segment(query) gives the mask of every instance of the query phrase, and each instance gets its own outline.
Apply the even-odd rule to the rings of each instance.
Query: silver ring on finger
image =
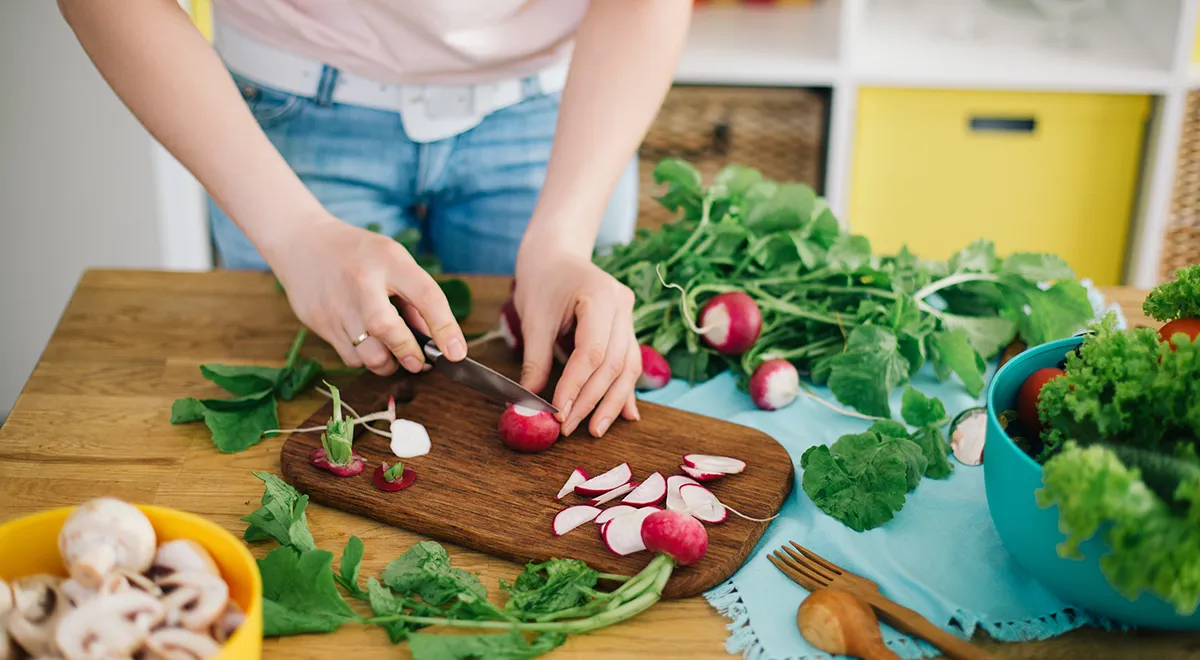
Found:
[[[351,341],[352,346],[357,347],[365,341],[370,337],[369,333],[363,332]]]

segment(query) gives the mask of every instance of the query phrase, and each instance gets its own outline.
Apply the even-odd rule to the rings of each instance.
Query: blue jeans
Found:
[[[271,142],[326,209],[344,221],[363,228],[374,223],[388,236],[410,227],[421,229],[423,250],[438,255],[446,272],[512,275],[517,250],[543,184],[559,106],[559,94],[538,94],[487,116],[478,126],[451,138],[424,144],[409,140],[397,113],[350,105],[326,104],[261,86],[234,75],[249,107]],[[596,243],[598,249],[631,240],[636,222],[637,164],[634,158],[627,167],[611,199]],[[209,205],[214,243],[223,268],[266,270],[268,266],[250,241],[210,198]]]

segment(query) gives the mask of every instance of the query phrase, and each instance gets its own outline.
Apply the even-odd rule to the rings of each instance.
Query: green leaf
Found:
[[[761,201],[749,208],[745,216],[745,222],[752,230],[765,234],[796,229],[806,224],[811,217],[816,198],[813,189],[805,184],[795,183],[778,184],[771,198]]]
[[[393,236],[393,240],[401,244],[409,254],[414,256],[418,255],[422,234],[418,228],[413,227],[409,227],[402,230]]]
[[[894,436],[868,433],[842,435],[830,448],[834,455],[846,459],[853,473],[856,467],[864,462],[874,463],[878,456],[895,456],[905,465],[907,490],[910,491],[918,485],[928,465],[920,446],[908,439],[907,432]]]
[[[702,180],[700,174],[691,164],[676,158],[670,158],[659,161],[653,172],[654,183],[668,185],[667,192],[656,198],[661,205],[673,212],[683,209],[686,214],[699,215]]]
[[[233,394],[240,396],[249,395],[274,388],[281,372],[280,368],[249,365],[239,365],[205,364],[200,367],[201,374],[207,379]]]
[[[1015,322],[1008,318],[992,316],[963,316],[945,313],[940,318],[946,328],[953,330],[961,330],[966,333],[970,344],[984,359],[989,359],[1003,350],[1015,337],[1017,326]]]
[[[1025,342],[1031,346],[1040,344],[1070,336],[1083,328],[1095,315],[1088,298],[1086,289],[1080,282],[1073,280],[1065,280],[1056,283],[1045,291],[1035,286],[1025,286],[1022,290],[1025,300],[1031,308],[1030,314],[1022,314],[1020,321],[1020,332]]]
[[[888,330],[875,326],[858,326],[850,333],[845,352],[836,355],[829,360],[828,386],[838,401],[868,415],[887,418],[891,416],[888,398],[892,390],[907,381],[909,370],[908,362],[900,353],[896,337]]]
[[[229,411],[213,410],[210,404],[204,415],[204,419],[211,432],[212,441],[218,450],[224,453],[235,453],[243,451],[259,443],[267,431],[279,428],[276,399],[270,394],[259,399],[253,407]]]
[[[172,404],[170,422],[172,424],[184,424],[203,420],[206,407],[197,399],[192,397],[176,399]]]
[[[1176,270],[1172,280],[1160,284],[1152,289],[1143,302],[1143,311],[1148,316],[1162,323],[1181,318],[1200,318],[1200,264],[1193,264]]]
[[[283,546],[292,547],[299,551],[308,551],[316,549],[315,543],[308,526],[305,511],[309,499],[307,495],[302,495],[293,487],[274,475],[266,472],[253,472],[254,476],[263,481],[265,486],[260,508],[240,520],[249,524],[243,535],[244,540],[251,542],[269,539],[273,539]]]
[[[1066,261],[1057,255],[1032,253],[1015,253],[1004,259],[999,270],[1002,274],[1018,276],[1033,283],[1040,282],[1050,282],[1063,279],[1070,279],[1074,277],[1074,273]]]
[[[332,572],[332,553],[322,550],[311,550],[301,553],[290,547],[278,547],[257,562],[263,583],[263,635],[269,637],[321,632],[332,632],[344,624],[359,619],[337,591]]]
[[[952,472],[953,466],[948,459],[949,447],[942,432],[939,427],[930,426],[920,430],[911,437],[912,441],[920,447],[926,460],[927,465],[924,476],[935,479],[943,479],[949,477]]]
[[[828,253],[828,265],[830,269],[844,273],[853,273],[869,263],[871,254],[871,248],[869,240],[865,236],[842,234],[835,240]]]
[[[358,584],[360,568],[364,552],[364,545],[360,538],[352,535],[347,541],[339,565],[338,582],[353,595],[364,599],[367,595]]]
[[[458,278],[451,278],[437,281],[446,297],[452,312],[456,320],[461,321],[470,315],[472,308],[472,298],[470,289],[466,282]]]
[[[836,240],[841,234],[841,226],[835,215],[827,208],[819,213],[811,226],[810,235],[811,239],[819,246],[826,249],[832,247]]]
[[[762,181],[763,177],[760,171],[751,167],[733,164],[723,167],[714,177],[709,189],[709,194],[713,199],[724,200],[735,200],[742,197],[752,186]]]
[[[841,521],[855,531],[863,531],[877,527],[891,520],[904,504],[908,490],[905,463],[892,452],[876,452],[863,459],[855,457],[848,459],[835,456],[826,445],[816,445],[806,450],[801,457],[802,487],[816,506],[829,515]]]
[[[807,237],[803,237],[801,232],[791,232],[791,236],[793,240],[794,248],[804,267],[809,270],[815,270],[825,265],[827,258],[827,250],[815,241]]]
[[[409,648],[414,660],[469,660],[476,659],[499,660],[518,660],[534,657],[548,653],[564,643],[567,636],[561,633],[542,633],[529,642],[521,633],[515,632],[467,635],[442,635],[422,633],[409,634]]]
[[[868,428],[868,432],[886,436],[901,437],[908,437],[908,429],[900,422],[893,420],[881,420],[875,422]]]
[[[979,239],[953,256],[948,263],[948,269],[950,273],[972,272],[985,273],[992,273],[998,269],[1000,262],[996,254],[995,246],[991,241],[984,239]]]
[[[276,388],[278,395],[285,400],[290,401],[303,392],[320,376],[324,373],[322,365],[315,359],[305,359],[297,363],[291,368],[285,368],[281,373]]]
[[[505,610],[526,616],[552,613],[582,605],[589,599],[588,591],[594,588],[598,579],[598,573],[582,561],[573,559],[553,559],[547,562],[527,564],[524,571],[511,587],[507,587],[509,597],[505,604]]]
[[[930,338],[931,358],[937,371],[939,379],[944,380],[952,372],[958,375],[968,392],[974,397],[980,394],[984,385],[983,376],[986,370],[986,363],[971,345],[966,332],[960,329],[935,332]]]
[[[385,584],[402,595],[419,594],[425,602],[434,605],[443,605],[463,593],[473,594],[486,599],[487,591],[475,575],[461,569],[451,567],[448,554],[440,544],[430,541],[422,541],[413,546],[399,557],[388,564],[382,575]]]
[[[385,616],[403,614],[403,605],[388,588],[382,585],[374,576],[368,578],[367,587],[368,600],[371,608],[376,616]],[[396,644],[406,639],[410,631],[421,626],[411,625],[401,621],[394,621],[379,624],[387,633],[391,643]]]
[[[912,426],[921,427],[939,425],[948,421],[946,411],[942,402],[937,397],[929,398],[911,386],[906,387],[902,396],[901,414],[906,423]]]

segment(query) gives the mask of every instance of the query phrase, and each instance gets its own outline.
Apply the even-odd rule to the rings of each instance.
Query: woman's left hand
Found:
[[[517,262],[514,302],[521,321],[524,349],[521,385],[537,393],[546,386],[552,366],[555,340],[565,331],[574,330],[575,348],[569,357],[553,395],[552,403],[559,409],[563,435],[570,435],[587,415],[594,412],[588,427],[593,436],[602,437],[618,414],[632,421],[639,418],[634,391],[642,371],[641,352],[634,333],[632,317],[634,298],[632,291],[586,258],[572,254],[541,255]]]

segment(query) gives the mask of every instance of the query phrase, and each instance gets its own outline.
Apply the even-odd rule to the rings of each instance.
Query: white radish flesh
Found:
[[[666,479],[658,472],[654,472],[648,477],[636,488],[621,500],[631,505],[640,506],[659,503],[667,494]]]
[[[659,510],[657,507],[644,507],[633,513],[616,517],[610,520],[602,529],[603,538],[608,549],[615,554],[623,556],[646,550],[641,534],[641,526],[646,517]]]
[[[688,454],[683,456],[683,460],[686,465],[708,472],[719,472],[727,474],[733,474],[742,472],[746,466],[745,462],[735,458],[723,456],[699,454]]]
[[[565,483],[556,496],[556,499],[560,499],[573,491],[575,486],[586,481],[590,476],[584,468],[577,467]]]
[[[680,475],[673,475],[667,478],[666,508],[674,510],[685,510],[686,506],[680,496],[679,491],[682,486],[686,484],[691,484],[700,485],[697,481],[689,477]]]
[[[632,476],[632,472],[628,463],[623,463],[606,472],[575,486],[574,490],[577,494],[588,497],[599,496],[629,482]]]
[[[592,521],[601,513],[601,509],[586,505],[575,505],[562,510],[553,519],[553,531],[556,536],[561,536],[583,524]]]
[[[749,381],[749,392],[752,400],[759,409],[774,410],[785,407],[793,402],[799,393],[799,374],[794,365],[781,357],[762,362],[755,370]]]
[[[680,465],[681,470],[694,479],[702,482],[713,481],[722,477],[725,476],[723,472],[711,472],[685,465]]]
[[[633,490],[638,486],[637,482],[629,482],[597,497],[592,500],[592,504],[597,506],[613,500]]]
[[[712,523],[719,523],[725,521],[727,517],[726,509],[714,494],[706,488],[698,484],[685,484],[680,489],[680,496],[686,507],[685,511],[703,522]]]
[[[425,427],[418,423],[404,419],[397,419],[390,424],[391,439],[390,448],[394,455],[400,458],[410,458],[428,454],[431,448],[431,440]]]
[[[704,306],[699,317],[699,324],[703,330],[703,339],[706,344],[726,355],[740,355],[752,347],[758,339],[762,324],[762,314],[757,304],[747,293],[737,291],[719,294],[708,301]]]
[[[616,517],[637,511],[637,507],[625,505],[617,505],[604,510],[595,518],[594,522],[601,525]]]

